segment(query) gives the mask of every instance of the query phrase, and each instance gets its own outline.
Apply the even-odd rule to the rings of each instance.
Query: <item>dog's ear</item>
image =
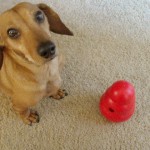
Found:
[[[67,35],[73,35],[73,34],[65,25],[61,20],[59,16],[55,11],[45,4],[41,3],[42,4],[38,4],[38,6],[45,14],[47,18],[50,25],[50,31],[54,32],[55,33]]]
[[[1,37],[0,35],[0,70],[3,64],[3,53],[4,47],[4,43]]]

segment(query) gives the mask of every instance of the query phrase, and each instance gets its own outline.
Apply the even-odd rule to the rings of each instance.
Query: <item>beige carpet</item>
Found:
[[[149,150],[150,148],[150,61],[150,0],[72,0],[31,0],[30,2],[38,3],[39,2],[46,2],[54,8],[60,15],[62,19],[71,29],[74,33],[74,37],[70,37],[53,34],[54,40],[61,51],[65,53],[66,57],[66,66],[62,76],[64,80],[63,86],[69,92],[69,96],[61,101],[55,101],[51,99],[45,99],[34,108],[40,113],[41,119],[40,123],[32,126],[32,127],[24,125],[21,121],[11,110],[11,104],[9,98],[0,94],[0,150]],[[98,105],[100,96],[114,81],[124,79],[133,83],[136,89],[136,111],[133,117],[128,122],[120,123],[111,123],[100,115]],[[22,0],[0,0],[0,12],[5,10]]]

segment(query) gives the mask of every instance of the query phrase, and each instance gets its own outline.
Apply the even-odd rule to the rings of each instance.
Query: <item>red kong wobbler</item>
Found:
[[[127,120],[133,115],[135,108],[135,92],[134,88],[132,84],[126,81],[122,80],[115,82],[112,86],[108,88],[106,92],[102,95],[99,106],[100,108],[100,112],[109,120],[115,122],[122,122]]]

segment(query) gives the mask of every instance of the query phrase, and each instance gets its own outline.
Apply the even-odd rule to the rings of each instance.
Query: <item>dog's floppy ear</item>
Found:
[[[50,30],[55,33],[67,35],[73,35],[73,34],[65,25],[61,20],[59,16],[55,11],[45,4],[41,3],[42,4],[38,4],[38,7],[44,12],[47,17],[48,21],[50,25]]]
[[[0,35],[0,69],[1,69],[3,62],[3,53],[4,47],[4,43]]]

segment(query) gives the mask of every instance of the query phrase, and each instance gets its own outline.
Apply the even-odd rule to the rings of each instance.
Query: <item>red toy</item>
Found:
[[[133,115],[135,108],[135,92],[134,88],[132,84],[126,81],[122,80],[115,82],[112,86],[108,88],[106,92],[102,95],[100,102],[100,105],[99,105],[101,113],[109,120],[115,122],[122,122],[127,120]]]

